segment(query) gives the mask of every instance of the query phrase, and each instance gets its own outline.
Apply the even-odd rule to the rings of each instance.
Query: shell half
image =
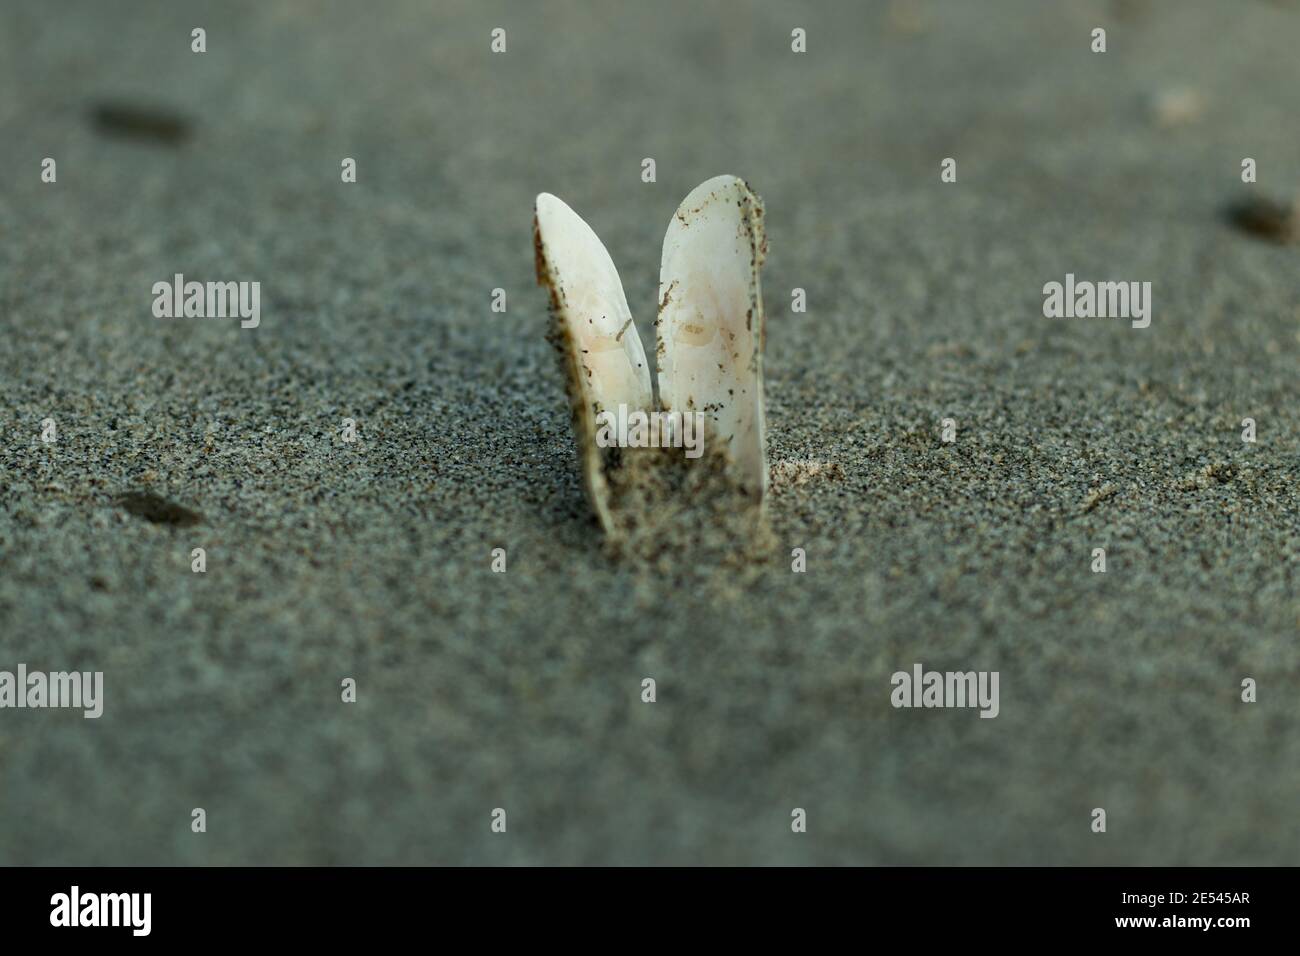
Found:
[[[759,274],[766,252],[762,202],[741,179],[726,174],[706,181],[686,196],[669,225],[663,242],[656,346],[660,405],[666,410],[705,413],[705,450],[719,449],[726,454],[728,474],[743,491],[761,500],[768,484],[768,470],[765,452],[762,360],[765,335],[764,316]]]
[[[653,398],[649,364],[630,312],[619,274],[606,248],[587,223],[559,198],[545,192],[536,198],[534,221],[535,261],[538,283],[549,289],[552,321],[549,336],[559,351],[565,368],[580,463],[587,495],[605,531],[613,531],[603,453],[596,443],[596,417],[602,410],[616,412],[621,404],[630,410],[652,410]]]

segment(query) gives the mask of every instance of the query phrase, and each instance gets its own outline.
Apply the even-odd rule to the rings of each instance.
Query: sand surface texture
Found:
[[[1294,864],[1300,861],[1300,249],[1237,227],[1224,209],[1253,195],[1287,203],[1300,189],[1300,7],[1280,2],[568,3],[115,3],[9,4],[0,49],[0,668],[104,671],[104,712],[0,709],[0,863],[455,863]],[[652,342],[662,234],[682,197],[717,173],[743,175],[766,202],[767,403],[772,547],[739,569],[697,532],[652,560],[607,555],[581,489],[564,392],[533,270],[532,198],[560,195],[598,232],[619,268],[643,342]],[[1000,715],[890,707],[890,675],[914,665],[1000,673]],[[1152,282],[1152,322],[1044,318],[1042,287],[1066,277]],[[154,318],[152,284],[185,278],[261,282],[261,321]],[[1259,183],[1241,183],[1242,157],[1258,161]],[[41,158],[57,159],[57,183],[40,182]],[[358,183],[340,182],[342,158],[357,159]],[[192,27],[207,29],[207,53],[190,52]],[[790,52],[792,28],[806,28],[808,53]],[[488,51],[496,26],[507,28],[507,53]],[[1107,53],[1089,50],[1095,26],[1108,29]],[[807,809],[808,833],[790,832],[794,807]],[[957,183],[939,181],[944,157],[957,159]],[[1107,833],[1090,832],[1094,807],[1108,811]],[[1240,701],[1245,677],[1258,681],[1258,703]],[[793,288],[806,289],[807,313],[790,312]],[[806,549],[807,573],[790,572],[793,548]],[[207,833],[190,832],[193,808],[206,809]],[[496,807],[508,811],[506,835],[489,830]],[[490,311],[492,289],[507,291],[508,312]]]

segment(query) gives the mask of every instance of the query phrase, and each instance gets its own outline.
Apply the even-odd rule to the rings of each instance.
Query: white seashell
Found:
[[[763,412],[762,363],[764,324],[759,273],[766,249],[762,225],[762,202],[740,178],[721,175],[697,187],[680,206],[664,237],[657,339],[658,378],[662,410],[705,414],[705,450],[725,455],[727,478],[745,492],[760,500],[767,486]],[[609,461],[596,442],[596,415],[620,408],[650,411],[654,406],[648,363],[633,321],[619,275],[605,247],[588,225],[559,198],[543,192],[535,203],[534,238],[538,282],[550,291],[552,325],[549,335],[564,361],[583,478],[588,496],[606,532],[615,533],[606,469]]]
[[[644,350],[633,321],[616,267],[596,234],[566,203],[549,193],[540,194],[535,202],[534,241],[538,282],[550,290],[552,318],[551,338],[564,356],[580,461],[587,494],[605,531],[612,531],[603,456],[595,441],[595,416],[605,410],[616,410],[621,403],[632,409],[650,410],[653,406],[650,372]]]
[[[669,225],[663,244],[656,348],[660,402],[665,410],[705,412],[707,443],[726,452],[732,477],[744,491],[761,499],[767,487],[768,472],[765,454],[762,362],[765,328],[759,273],[766,252],[761,201],[742,179],[722,175],[697,186],[683,201]]]

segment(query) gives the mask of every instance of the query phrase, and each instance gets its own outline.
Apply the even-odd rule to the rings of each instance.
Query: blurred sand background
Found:
[[[1222,211],[1248,194],[1288,200],[1300,190],[1300,4],[1283,2],[544,3],[75,2],[2,3],[0,18],[0,668],[104,670],[105,713],[0,710],[0,864],[696,863],[971,864],[1294,864],[1300,861],[1300,250],[1236,230]],[[744,578],[684,553],[670,572],[609,559],[581,494],[563,391],[532,269],[531,200],[541,190],[561,195],[598,231],[618,266],[644,341],[651,341],[662,231],[694,185],[724,171],[744,176],[766,200],[769,457],[836,463],[843,475],[777,491],[768,506],[779,550]],[[919,661],[929,668],[999,670],[1002,712],[893,710],[889,676]],[[1066,276],[1153,282],[1153,324],[1043,318],[1041,286]],[[180,272],[190,279],[261,281],[262,322],[154,319],[150,285]],[[93,117],[105,103],[176,115],[176,135],[114,135]],[[200,525],[156,524],[121,507],[118,495],[143,489],[198,512]],[[489,30],[507,28],[508,53],[489,54]],[[1241,678],[1258,680],[1259,703],[1239,702]],[[1242,157],[1258,160],[1259,183],[1240,183]],[[808,573],[790,573],[790,548],[807,549]],[[1108,833],[1089,832],[1092,807],[1108,810]],[[958,183],[939,182],[942,158],[958,159]],[[57,158],[58,184],[39,182],[44,156]],[[358,160],[358,183],[340,183],[342,157]],[[508,549],[508,573],[490,573],[492,548]],[[1108,573],[1090,573],[1092,548],[1108,549]],[[807,29],[808,53],[790,53],[791,28]],[[790,313],[791,288],[807,289],[808,313]],[[791,808],[807,809],[808,833],[790,833]],[[507,835],[489,833],[494,807],[508,810]],[[359,421],[357,444],[339,441],[342,418]],[[342,678],[358,680],[358,703],[340,703]],[[207,810],[207,834],[190,833],[191,808]],[[190,573],[191,548],[207,549],[207,573]],[[507,289],[508,313],[489,311],[492,288]],[[190,52],[192,27],[206,28],[208,53]],[[1108,53],[1088,49],[1095,26],[1108,29]],[[640,702],[642,677],[658,681],[657,703]],[[657,183],[640,182],[642,157],[657,160]],[[959,426],[954,445],[937,440],[943,417]],[[1258,422],[1258,443],[1240,441],[1245,416]],[[53,446],[38,439],[45,417],[59,425]]]

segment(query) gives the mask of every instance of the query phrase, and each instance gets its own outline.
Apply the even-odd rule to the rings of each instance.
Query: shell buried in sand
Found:
[[[687,196],[670,223],[663,242],[656,348],[660,399],[664,410],[703,410],[711,441],[721,446],[730,459],[730,472],[741,489],[761,499],[766,489],[762,363],[765,329],[759,273],[766,252],[761,201],[740,178],[722,175],[700,185]]]
[[[759,274],[766,249],[760,199],[738,177],[721,175],[700,185],[685,198],[670,222],[663,242],[656,347],[660,412],[703,415],[703,446],[714,461],[719,455],[731,487],[760,502],[766,490],[768,471],[764,446],[762,367],[764,321]],[[607,456],[597,441],[597,418],[603,412],[656,410],[648,364],[616,267],[596,234],[571,208],[555,196],[544,193],[536,197],[534,239],[538,282],[549,290],[552,319],[549,337],[559,351],[566,375],[585,489],[605,531],[615,532],[608,471],[622,456]]]

